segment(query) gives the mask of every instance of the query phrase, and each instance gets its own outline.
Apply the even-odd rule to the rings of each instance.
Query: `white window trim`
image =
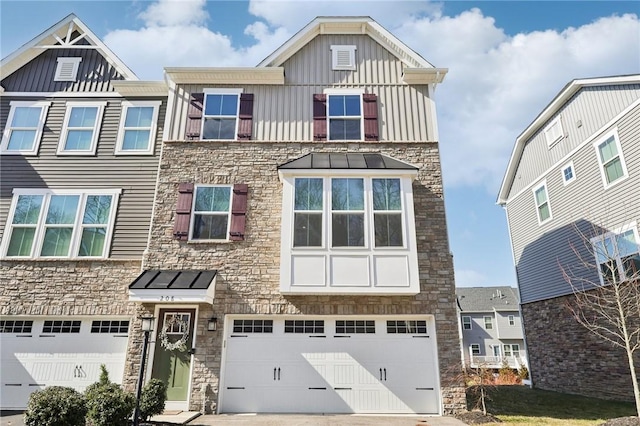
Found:
[[[508,315],[508,322],[510,326],[515,326],[515,316],[513,315]]]
[[[203,90],[204,94],[202,109],[202,120],[200,131],[201,136],[201,140],[206,141],[224,141],[237,140],[238,138],[239,115],[240,105],[240,96],[243,92],[244,89],[240,88],[209,88]],[[233,139],[204,139],[204,130],[205,118],[208,116],[205,114],[206,106],[206,98],[208,94],[232,95],[234,94],[238,96],[237,108],[235,116],[236,121],[235,126],[234,132]],[[220,116],[216,115],[211,117],[222,117],[229,118],[232,116]]]
[[[99,134],[101,127],[104,110],[107,102],[67,102],[63,127],[60,136],[58,146],[57,155],[71,155],[75,156],[86,155],[95,155]],[[89,150],[65,150],[64,148],[67,141],[69,126],[69,121],[71,117],[71,112],[74,107],[97,107],[96,119],[92,130],[93,133]]]
[[[462,329],[465,330],[471,330],[473,329],[472,325],[472,321],[470,316],[462,316]],[[465,319],[468,319],[468,322],[469,328],[465,328]]]
[[[476,356],[481,356],[481,349],[479,344],[470,344],[469,348],[470,352],[471,357]],[[474,354],[474,347],[477,348],[477,354]]]
[[[551,209],[549,193],[547,183],[545,179],[543,182],[532,188],[533,198],[536,212],[536,216],[538,220],[540,226],[547,223],[553,219],[552,209]],[[546,198],[546,202],[548,206],[549,212],[549,216],[546,220],[541,220],[539,207],[543,204],[539,205],[536,198],[536,193],[539,189],[544,187]]]
[[[121,107],[121,113],[115,150],[114,154],[119,156],[122,155],[153,155],[155,151],[156,135],[158,124],[158,118],[161,101],[123,101]],[[132,107],[153,107],[154,110],[150,127],[149,142],[148,148],[143,150],[124,150],[123,148],[125,132],[125,124],[128,109]]]
[[[332,53],[332,70],[356,70],[355,51],[357,50],[357,46],[353,45],[331,45],[330,49]],[[344,51],[348,52],[349,56],[349,65],[338,65],[338,53]]]
[[[494,329],[493,325],[493,317],[489,316],[483,316],[483,325],[484,329],[489,330],[489,329],[492,330]],[[490,324],[490,328],[487,327],[487,324]]]
[[[556,144],[564,138],[564,130],[562,124],[561,116],[558,116],[553,120],[544,128],[543,132],[549,148],[553,147]],[[552,139],[550,139],[550,132],[556,125],[559,126],[560,131],[559,134]]]
[[[595,264],[598,270],[598,273],[601,285],[605,285],[604,278],[600,269],[601,262],[600,264],[596,250],[596,243],[605,241],[607,239],[626,232],[630,230],[632,231],[639,249],[640,251],[640,234],[638,230],[637,222],[633,220],[633,222],[592,238],[589,240],[592,246],[595,259]],[[625,279],[623,266],[620,256],[615,252],[616,267],[620,274],[618,278],[621,279]]]
[[[216,242],[228,242],[230,235],[229,235],[231,224],[234,192],[233,194],[233,185],[217,184],[196,184],[194,187],[190,220],[189,225],[189,242],[201,243]],[[195,214],[197,213],[195,210],[197,194],[197,188],[202,188],[205,187],[215,187],[230,188],[229,209],[227,212],[227,229],[225,233],[226,238],[222,239],[193,239],[193,230],[195,223]],[[223,212],[216,212],[216,215],[222,216]]]
[[[572,160],[561,167],[560,171],[564,186],[566,186],[576,180],[576,174],[575,167]],[[564,171],[570,167],[572,172],[572,177],[568,180],[566,179]]]
[[[83,190],[67,189],[41,189],[31,188],[27,189],[15,188],[13,192],[13,196],[3,235],[0,251],[3,259],[17,260],[32,259],[105,259],[109,257],[119,197],[122,189],[87,189]],[[80,200],[76,217],[73,226],[73,232],[68,256],[42,256],[38,254],[43,242],[46,228],[44,222],[51,195],[80,195]],[[82,234],[80,231],[83,227],[82,221],[83,217],[82,213],[86,204],[86,198],[91,195],[111,195],[113,198],[107,226],[103,256],[78,256],[77,254]],[[12,224],[19,195],[40,195],[44,197],[38,220],[35,226],[34,243],[31,248],[30,256],[7,256],[12,228]]]
[[[329,101],[328,97],[333,96],[341,96],[358,95],[360,98],[360,114],[359,118],[360,122],[360,139],[350,139],[346,141],[364,141],[364,109],[363,94],[365,93],[364,89],[348,88],[350,89],[334,88],[328,88],[323,90],[323,94],[327,95],[327,109],[326,113],[327,127],[327,141],[333,142],[342,140],[341,139],[331,140],[330,131],[330,122],[331,118],[345,118],[345,116],[330,116],[329,111]],[[346,116],[347,119],[355,120],[354,116]]]
[[[70,81],[72,82],[77,80],[77,75],[79,67],[80,62],[82,61],[82,57],[57,57],[57,65],[54,78],[54,81]],[[70,78],[62,78],[61,73],[64,64],[73,64],[73,67]]]
[[[4,155],[37,155],[40,145],[43,133],[44,126],[47,115],[48,109],[51,104],[49,101],[11,101],[9,114],[7,119],[0,146],[0,153]],[[41,107],[41,112],[34,139],[33,148],[29,150],[7,150],[12,129],[11,124],[17,107]]]
[[[614,128],[596,140],[593,144],[603,184],[605,190],[610,188],[624,181],[629,177],[623,153],[617,128]],[[623,171],[623,176],[611,183],[608,183],[599,150],[599,146],[613,136],[614,139]]]

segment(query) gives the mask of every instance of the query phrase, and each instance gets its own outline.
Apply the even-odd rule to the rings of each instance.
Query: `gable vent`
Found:
[[[356,46],[352,45],[331,45],[332,57],[332,70],[356,70],[355,61],[355,56]]]
[[[78,57],[64,58],[66,57],[61,57],[57,59],[57,66],[54,81],[76,81],[77,77],[78,68],[82,58]]]

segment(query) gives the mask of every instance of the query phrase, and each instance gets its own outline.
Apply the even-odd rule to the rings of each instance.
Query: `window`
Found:
[[[294,247],[319,247],[323,245],[323,231],[322,227],[323,209],[323,178],[297,178],[295,182],[294,221],[294,230],[293,243]]]
[[[387,334],[427,334],[427,326],[426,321],[422,320],[411,320],[407,321],[404,320],[400,321],[387,321]]]
[[[4,131],[0,150],[3,154],[26,155],[36,155],[42,135],[45,119],[50,102],[12,101],[11,106],[7,120],[7,124]]]
[[[515,324],[515,319],[514,315],[509,315],[508,318],[508,322],[510,326],[514,326]]]
[[[238,333],[273,333],[273,320],[234,320],[233,325],[233,332]]]
[[[331,207],[332,247],[361,247],[365,246],[364,239],[364,179],[360,178],[335,178],[331,180]]]
[[[235,140],[237,132],[237,120],[239,112],[240,96],[242,89],[211,89],[204,92],[204,105],[202,139],[207,140]]]
[[[330,49],[332,53],[332,70],[356,70],[355,57],[355,52],[358,48],[354,45],[331,45]]]
[[[561,121],[560,116],[555,119],[545,128],[544,132],[545,138],[549,147],[550,147],[561,139],[564,135]]]
[[[520,357],[519,346],[518,344],[505,344],[504,346],[503,344],[504,356],[507,357],[512,357],[512,356],[517,358]]]
[[[563,180],[564,185],[567,185],[572,182],[576,179],[573,163],[571,162],[562,167],[561,172]]]
[[[329,140],[362,140],[362,93],[345,93],[341,94],[333,92],[327,94],[328,106],[328,136]]]
[[[472,326],[471,317],[467,316],[463,316],[462,319],[463,329],[466,330],[471,330],[472,328]]]
[[[472,356],[473,355],[478,355],[478,357],[481,353],[479,344],[471,344],[470,347]]]
[[[192,240],[227,240],[229,229],[229,218],[231,211],[231,186],[213,186],[201,185],[196,187],[195,191],[191,237]]]
[[[162,103],[159,101],[139,101],[135,102],[122,102],[122,112],[115,153],[118,155],[150,155],[154,153],[155,139],[159,108]]]
[[[16,320],[18,321],[10,320],[0,320],[0,333],[29,333],[32,331],[33,321],[29,320]]]
[[[501,357],[501,349],[499,345],[492,345],[493,356],[496,357]]]
[[[28,258],[48,257],[75,258],[105,258],[108,253],[108,247],[112,231],[119,190],[72,191],[68,190],[62,191],[15,189],[8,222],[9,226],[3,240],[3,253],[5,257]]]
[[[542,184],[534,188],[533,190],[539,224],[542,224],[551,219],[551,211],[547,191],[546,182],[543,182]]]
[[[403,247],[404,241],[402,191],[400,178],[329,178],[330,197],[331,237],[330,243],[332,247],[365,247],[368,240],[367,234],[372,234],[375,247]],[[319,247],[323,246],[324,178],[295,178],[294,189],[294,230],[293,243],[294,247]],[[373,205],[370,212],[365,212],[365,205]],[[372,229],[367,229],[370,223],[374,223]]]
[[[621,148],[617,131],[616,129],[603,137],[594,144],[596,149],[602,177],[605,188],[609,187],[616,183],[625,179],[628,175]]]
[[[79,333],[80,331],[81,321],[61,320],[57,320],[53,321],[49,320],[44,322],[43,333]]]
[[[324,333],[324,320],[285,320],[284,333],[294,333],[301,334],[299,333],[312,334],[320,334]]]
[[[80,62],[82,61],[82,57],[58,57],[57,60],[57,65],[55,74],[54,81],[76,81]]]
[[[337,320],[335,325],[336,329],[336,334],[375,334],[375,321],[371,320]]]
[[[105,103],[67,103],[67,108],[63,128],[61,134],[58,150],[58,154],[87,154],[91,155],[95,153],[103,110]]]
[[[127,334],[129,327],[129,321],[123,320],[122,321],[116,320],[107,320],[103,321],[92,321],[91,333],[108,333]]]
[[[490,330],[493,329],[492,317],[488,316],[485,316],[484,319],[484,327],[486,330]]]
[[[640,272],[640,239],[636,224],[634,223],[628,226],[592,239],[591,242],[594,248],[595,256],[599,267],[601,279],[604,284],[628,279]]]

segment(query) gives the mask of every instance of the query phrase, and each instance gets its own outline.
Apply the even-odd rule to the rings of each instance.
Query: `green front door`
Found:
[[[159,321],[155,343],[155,349],[152,372],[152,378],[157,378],[167,384],[167,401],[187,401],[190,378],[190,366],[195,314],[195,309],[161,309],[159,315]]]

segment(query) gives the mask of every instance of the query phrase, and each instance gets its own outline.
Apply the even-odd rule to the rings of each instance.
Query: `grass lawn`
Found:
[[[535,389],[519,385],[502,385],[490,390],[490,398],[487,402],[487,411],[502,420],[501,426],[595,426],[613,418],[637,415],[634,403],[629,403],[609,401]],[[468,397],[469,410],[475,405],[475,400]]]

